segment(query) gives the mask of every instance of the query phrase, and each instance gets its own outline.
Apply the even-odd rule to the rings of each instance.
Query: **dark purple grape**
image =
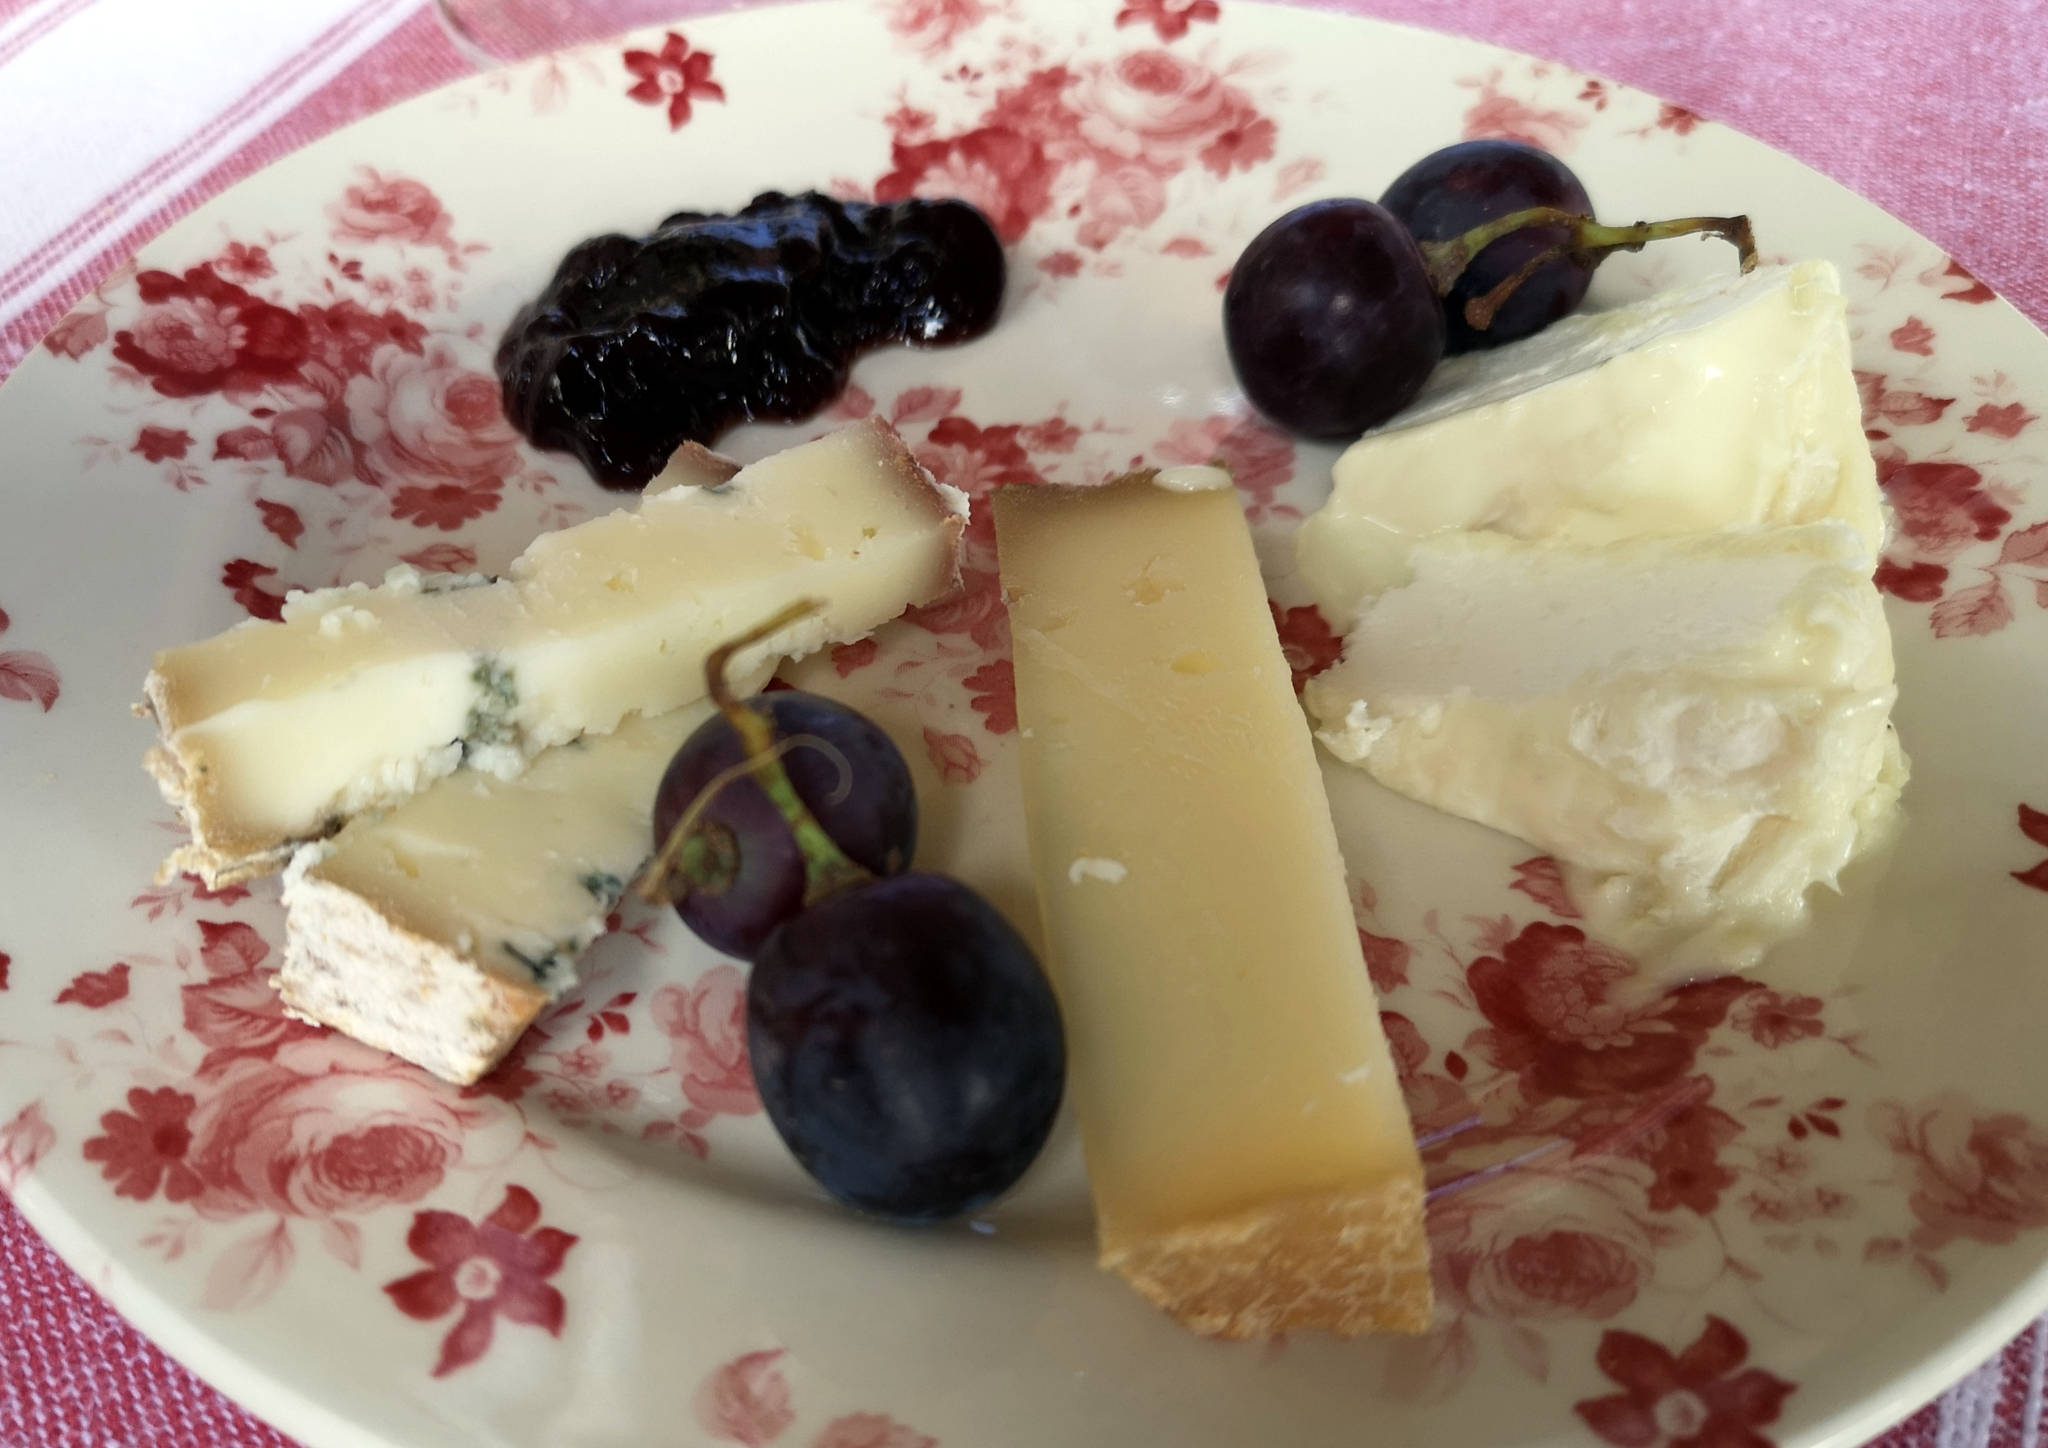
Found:
[[[1415,240],[1394,216],[1371,201],[1346,199],[1312,202],[1279,218],[1250,242],[1232,270],[1223,303],[1225,339],[1235,373],[1248,398],[1263,413],[1296,433],[1323,439],[1350,438],[1393,415],[1412,399],[1444,352],[1444,318]]]
[[[1417,161],[1390,185],[1379,201],[1421,242],[1451,240],[1484,223],[1532,207],[1553,207],[1575,215],[1592,215],[1592,204],[1584,187],[1567,165],[1549,153],[1518,142],[1476,139],[1448,146]],[[1542,253],[1569,240],[1562,227],[1532,227],[1498,239],[1478,254],[1443,300],[1447,320],[1446,351],[1451,355],[1528,337],[1576,309],[1583,300],[1598,261],[1564,254],[1538,268],[1517,287],[1486,329],[1475,329],[1464,319],[1465,304],[1490,292]]]
[[[797,1160],[832,1196],[857,1210],[901,1225],[926,1224],[969,1212],[1013,1186],[1041,1151],[1060,1104],[1065,1078],[1065,1043],[1056,997],[1028,946],[992,906],[958,881],[932,874],[910,873],[848,887],[790,921],[769,937],[754,962],[748,988],[748,1037],[753,1075],[769,1118]]]
[[[780,758],[800,798],[839,848],[859,865],[880,876],[907,870],[915,851],[918,817],[914,783],[901,753],[886,734],[859,712],[815,694],[779,689],[748,701],[750,707],[767,709],[778,740],[805,735],[825,741],[838,757],[807,743],[788,750]],[[669,895],[683,921],[714,950],[749,960],[772,931],[801,910],[806,884],[805,861],[789,827],[762,789],[749,775],[728,780],[698,817],[692,832],[705,842],[711,878],[694,884],[671,871]],[[715,715],[697,728],[677,751],[660,783],[654,809],[654,837],[657,850],[712,779],[746,759],[746,750],[723,715]]]

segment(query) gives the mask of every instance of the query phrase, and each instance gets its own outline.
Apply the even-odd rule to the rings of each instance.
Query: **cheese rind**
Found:
[[[651,816],[656,789],[676,749],[712,711],[706,700],[653,718],[631,718],[616,731],[545,751],[512,780],[463,769],[387,811],[353,819],[333,838],[301,847],[283,876],[287,931],[277,986],[289,1010],[467,1085],[491,1069],[541,1011],[576,985],[576,958],[606,930],[607,916],[652,853]],[[745,696],[766,678],[759,670],[734,685]]]
[[[1298,533],[1297,556],[1302,576],[1325,615],[1341,633],[1371,596],[1406,580],[1408,552],[1418,539],[1449,530],[1477,530],[1587,544],[1726,528],[1836,521],[1852,526],[1873,557],[1882,545],[1885,521],[1850,361],[1845,305],[1831,264],[1814,261],[1709,282],[1605,312],[1570,315],[1529,339],[1445,361],[1407,412],[1351,446],[1335,463],[1333,495]]]
[[[1233,489],[1170,491],[1141,476],[1098,489],[1005,489],[995,497],[1002,580],[1009,598],[1029,839],[1051,971],[1067,1023],[1071,1076],[1097,1210],[1101,1261],[1191,1328],[1237,1338],[1304,1328],[1415,1331],[1427,1326],[1430,1298],[1420,1164],[1365,966],[1318,768],[1270,617],[1252,546]]]
[[[1806,896],[1887,835],[1907,768],[1888,718],[1896,695],[1889,631],[1861,539],[1844,525],[1820,524],[1583,547],[1532,545],[1486,533],[1446,535],[1414,546],[1411,581],[1369,603],[1335,667],[1309,682],[1303,697],[1330,751],[1412,798],[1516,836],[1560,858],[1594,932],[1635,953],[1702,968],[1745,967],[1807,918]]]
[[[851,427],[748,466],[721,487],[672,487],[623,510],[536,539],[500,579],[433,580],[399,569],[377,588],[357,585],[292,596],[281,622],[250,621],[204,642],[160,653],[144,691],[162,738],[146,763],[193,836],[169,864],[217,884],[279,869],[295,844],[327,834],[353,813],[394,803],[463,765],[510,777],[538,750],[615,728],[627,715],[664,713],[703,695],[702,661],[714,647],[800,596],[828,598],[827,610],[738,658],[743,668],[774,652],[796,654],[860,637],[914,601],[930,600],[953,584],[963,509],[918,466],[894,431],[879,422]]]

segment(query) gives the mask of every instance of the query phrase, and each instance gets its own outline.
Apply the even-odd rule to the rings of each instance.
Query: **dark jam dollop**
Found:
[[[497,352],[496,365],[509,418],[538,447],[571,451],[607,488],[634,489],[655,475],[683,441],[710,442],[728,427],[748,420],[791,420],[810,415],[841,393],[856,356],[891,340],[927,346],[969,340],[994,325],[1006,277],[1002,246],[987,218],[969,203],[948,200],[874,205],[768,192],[732,216],[681,211],[644,239],[605,234],[570,251],[543,293],[516,316]]]

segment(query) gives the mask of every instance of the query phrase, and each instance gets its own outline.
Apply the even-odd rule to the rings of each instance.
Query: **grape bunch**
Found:
[[[1030,947],[984,898],[954,878],[910,870],[918,827],[914,786],[901,753],[876,725],[846,705],[793,690],[735,700],[722,677],[732,652],[773,633],[810,611],[800,606],[714,653],[706,668],[720,711],[685,740],[663,776],[655,807],[656,860],[646,877],[648,894],[671,903],[694,932],[721,952],[751,960],[747,1000],[750,1065],[769,1120],[799,1163],[833,1198],[870,1216],[905,1225],[935,1222],[970,1212],[1012,1187],[1041,1151],[1061,1103],[1066,1045],[1056,998]]]
[[[1394,416],[1413,399],[1443,356],[1527,338],[1580,305],[1601,259],[1657,240],[1688,234],[1720,235],[1737,245],[1745,272],[1756,264],[1747,217],[1693,217],[1616,227],[1594,221],[1586,189],[1563,162],[1536,147],[1483,139],[1446,147],[1413,164],[1376,202],[1352,198],[1312,202],[1290,211],[1261,231],[1241,254],[1224,291],[1225,342],[1238,381],[1255,407],[1288,429],[1315,439],[1345,440]]]

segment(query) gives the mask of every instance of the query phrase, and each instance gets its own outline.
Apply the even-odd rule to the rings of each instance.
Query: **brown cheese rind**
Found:
[[[1231,1216],[1179,1227],[1120,1245],[1103,1244],[1100,1265],[1125,1277],[1139,1293],[1197,1333],[1231,1339],[1259,1338],[1314,1328],[1348,1337],[1371,1333],[1423,1333],[1430,1325],[1433,1301],[1428,1246],[1423,1224],[1423,1184],[1419,1177],[1401,1177],[1375,1187],[1265,1204]]]

